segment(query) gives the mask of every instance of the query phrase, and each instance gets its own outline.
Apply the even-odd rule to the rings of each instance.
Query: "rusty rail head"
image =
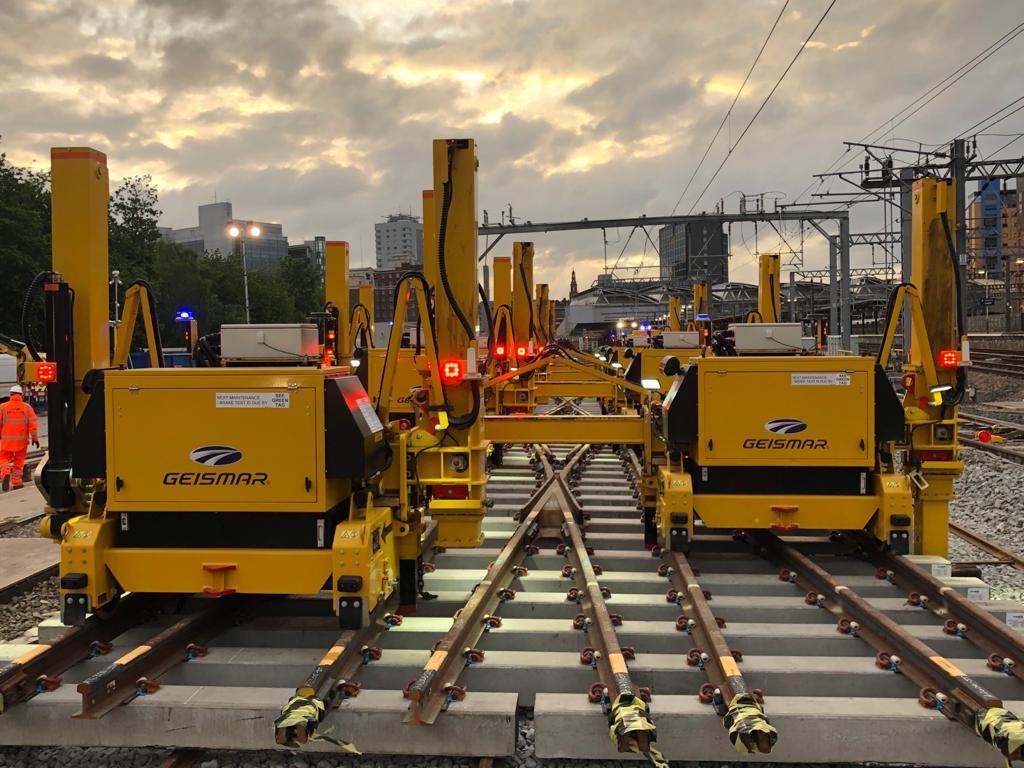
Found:
[[[1024,556],[1006,548],[988,539],[972,529],[960,525],[949,520],[949,528],[952,533],[978,549],[994,556],[1005,564],[1010,565],[1017,570],[1024,572]]]
[[[790,571],[789,578],[807,592],[806,602],[814,602],[847,622],[857,622],[856,635],[879,652],[879,662],[884,664],[884,654],[892,666],[924,691],[931,690],[942,694],[947,698],[942,711],[947,717],[958,720],[974,729],[976,714],[981,710],[1002,706],[1001,700],[980,685],[953,664],[846,586],[807,556],[769,532],[756,532],[751,536],[776,562]]]
[[[0,667],[0,713],[6,712],[14,706],[35,696],[38,690],[37,680],[44,676],[50,679],[56,679],[71,667],[95,653],[106,653],[109,649],[109,643],[124,632],[142,621],[143,617],[156,606],[157,597],[151,595],[133,594],[122,599],[114,611],[105,618],[95,615],[89,617],[83,626],[68,628],[60,639],[51,644],[40,644],[24,655]]]
[[[865,535],[860,538],[861,544],[880,574],[908,592],[915,592],[928,598],[926,607],[944,619],[950,619],[964,627],[963,636],[988,654],[996,653],[1003,657],[1024,660],[1024,637],[951,587],[924,570],[915,566],[900,556],[879,548],[876,542]]]
[[[507,589],[525,555],[526,547],[538,534],[537,517],[556,485],[557,478],[571,471],[583,454],[581,450],[573,450],[558,474],[552,467],[552,453],[544,447],[535,447],[535,453],[545,470],[546,478],[524,506],[519,525],[488,569],[483,579],[476,587],[445,636],[437,643],[431,656],[415,681],[408,686],[405,692],[411,703],[403,722],[427,725],[434,723],[449,701],[449,692],[468,662],[465,649],[473,649],[485,629],[485,618],[494,614],[500,602],[502,591]]]
[[[242,608],[251,604],[251,598],[235,595],[230,595],[209,601],[210,605],[186,616],[145,643],[124,655],[107,667],[78,684],[77,689],[82,696],[82,710],[73,717],[80,719],[97,719],[141,694],[150,693],[159,687],[158,677],[175,665],[192,657],[191,648],[199,646],[229,626]]]

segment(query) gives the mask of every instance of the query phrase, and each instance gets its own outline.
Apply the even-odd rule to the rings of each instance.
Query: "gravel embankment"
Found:
[[[0,605],[0,642],[15,639],[36,626],[44,620],[59,612],[59,577],[53,576],[21,594],[15,596],[8,602]]]
[[[966,449],[965,454],[965,470],[955,484],[956,499],[951,503],[951,519],[956,522],[1007,548],[1024,554],[1024,502],[1021,497],[1024,486],[1024,465],[1009,462],[978,450]],[[992,586],[992,599],[1011,599],[1024,601],[1024,574],[1010,567],[998,566],[982,566],[982,579]],[[950,559],[956,561],[990,560],[992,556],[975,549],[955,536],[950,535]]]

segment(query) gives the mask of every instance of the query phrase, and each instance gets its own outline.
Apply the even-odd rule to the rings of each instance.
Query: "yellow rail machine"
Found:
[[[87,147],[52,151],[53,270],[44,283],[50,331],[46,352],[56,367],[56,381],[50,385],[50,455],[42,474],[47,507],[42,529],[61,542],[60,578],[63,621],[80,625],[88,614],[113,603],[123,592],[234,594],[314,594],[328,588],[343,627],[360,627],[397,582],[395,539],[410,532],[392,521],[391,508],[375,506],[371,479],[387,468],[393,458],[382,425],[358,379],[346,367],[295,366],[133,370],[110,367],[107,327],[107,205],[109,189],[105,155]],[[253,327],[250,341],[258,345],[260,331]],[[319,360],[314,331],[313,358]]]

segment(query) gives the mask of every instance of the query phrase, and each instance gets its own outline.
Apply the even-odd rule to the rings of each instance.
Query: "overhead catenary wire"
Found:
[[[922,93],[875,128],[862,136],[859,142],[871,141],[886,131],[892,131],[922,109],[1010,42],[1024,33],[1024,21],[998,38]],[[824,173],[829,173],[841,165],[845,168],[852,160],[853,147],[849,146],[829,164]],[[817,184],[820,189],[824,179],[819,178],[811,181],[794,199],[797,204]],[[912,108],[914,111],[898,122],[893,123]]]
[[[836,4],[837,0],[832,0],[813,28],[767,95],[740,134],[736,141],[730,148],[720,164],[690,208],[687,214],[692,214],[697,206],[733,153],[755,122],[809,43]]]
[[[707,157],[723,128],[729,119],[734,108],[779,23],[789,4],[789,0],[785,1],[766,37],[749,68],[722,120],[704,151],[703,155],[691,174],[672,211],[674,215]]]

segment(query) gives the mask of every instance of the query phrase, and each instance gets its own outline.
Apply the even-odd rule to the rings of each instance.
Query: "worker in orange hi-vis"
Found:
[[[10,390],[10,399],[0,406],[0,487],[4,491],[21,488],[23,484],[23,472],[29,441],[37,448],[39,447],[37,415],[32,407],[22,399],[23,391],[20,385],[13,385]]]

